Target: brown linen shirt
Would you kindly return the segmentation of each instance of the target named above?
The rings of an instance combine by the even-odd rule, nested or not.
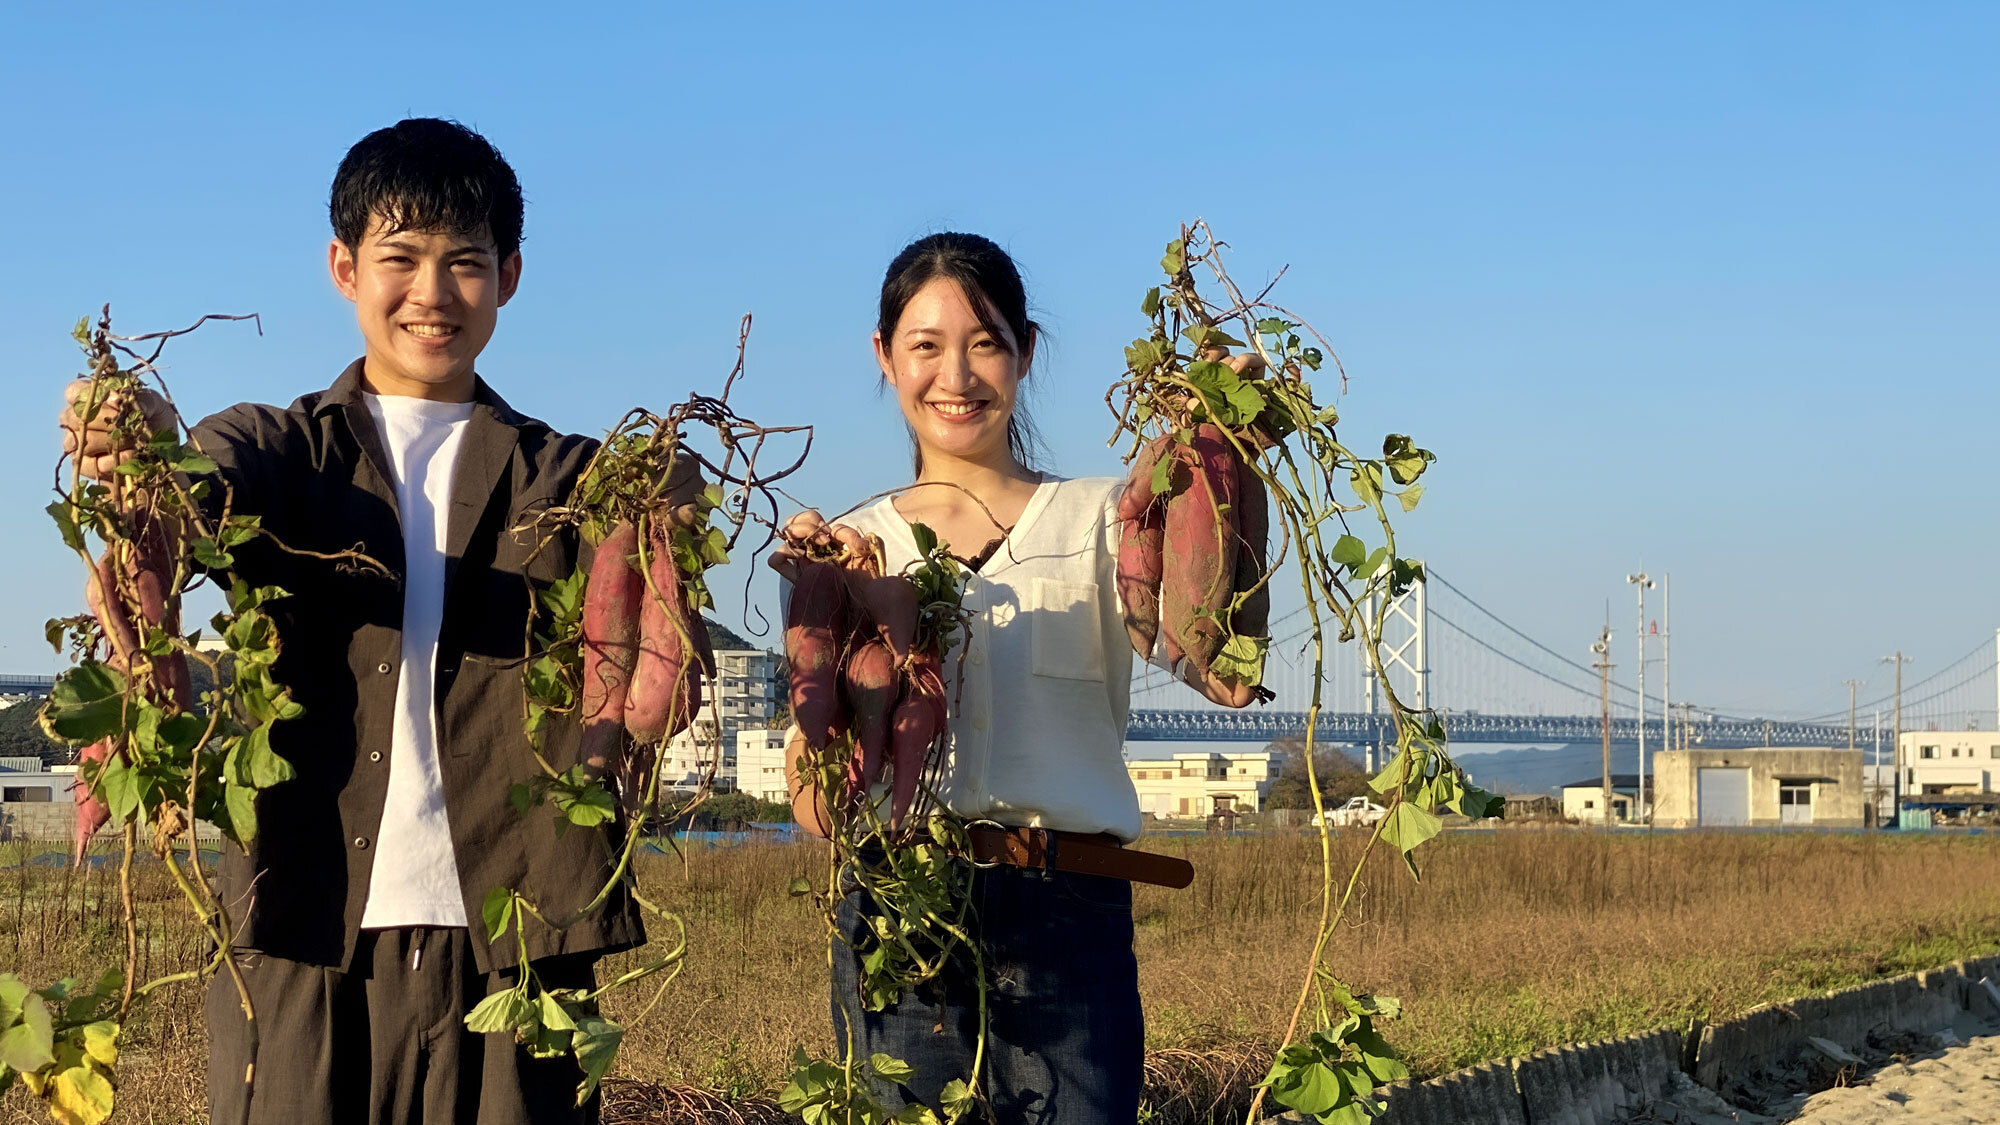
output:
[[[286,409],[244,403],[207,418],[193,432],[232,495],[236,513],[261,516],[263,526],[290,549],[323,553],[357,549],[386,566],[390,576],[284,551],[260,539],[236,549],[236,573],[252,584],[280,586],[292,595],[269,604],[282,647],[274,672],[305,713],[274,728],[273,744],[297,776],[259,795],[258,831],[246,855],[227,845],[217,879],[242,946],[294,961],[346,969],[355,950],[385,800],[401,652],[403,541],[390,462],[363,398],[358,359],[325,391],[303,396]],[[609,854],[621,837],[606,829],[555,831],[552,809],[515,813],[509,790],[540,772],[526,736],[521,678],[533,592],[570,574],[587,548],[566,531],[536,553],[534,536],[512,529],[565,497],[598,445],[591,439],[559,433],[514,411],[480,380],[447,508],[445,601],[435,667],[438,753],[447,813],[477,968],[487,973],[519,960],[513,935],[491,946],[480,921],[483,898],[496,886],[520,887],[553,919],[585,906],[610,875]],[[616,951],[646,940],[635,906],[621,890],[590,916],[562,931],[529,922],[528,957]],[[579,732],[575,723],[545,726],[542,753],[559,769],[575,762]]]

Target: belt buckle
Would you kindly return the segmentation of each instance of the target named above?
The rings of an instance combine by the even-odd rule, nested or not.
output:
[[[1007,831],[1006,826],[997,821],[985,818],[966,821],[965,826],[968,832],[968,845],[970,844],[970,829],[981,826],[988,826],[998,831],[1004,836]],[[1003,865],[1001,860],[994,860],[982,862],[972,855],[968,846],[968,861],[975,869],[990,869]]]

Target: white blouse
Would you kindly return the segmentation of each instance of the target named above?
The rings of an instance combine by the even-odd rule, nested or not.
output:
[[[950,720],[943,794],[948,809],[966,818],[1084,833],[1107,832],[1131,842],[1142,828],[1137,796],[1122,759],[1133,657],[1116,592],[1117,502],[1123,482],[1120,478],[1063,479],[1045,474],[1013,531],[969,579],[964,598],[971,625],[945,663]],[[838,521],[883,538],[889,572],[898,572],[919,558],[914,534],[887,498]]]

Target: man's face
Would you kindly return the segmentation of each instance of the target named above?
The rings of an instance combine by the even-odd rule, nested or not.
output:
[[[436,231],[387,231],[380,218],[352,250],[337,238],[329,247],[329,265],[335,285],[353,303],[366,346],[364,370],[368,388],[378,393],[450,401],[468,401],[472,394],[475,360],[494,333],[498,309],[511,299],[520,277],[521,259],[518,251],[501,261],[489,234],[483,231],[470,235]]]

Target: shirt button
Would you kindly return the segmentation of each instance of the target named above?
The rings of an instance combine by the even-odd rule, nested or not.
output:
[[[368,845],[368,839],[365,837],[356,837],[354,841],[354,846],[358,849],[366,849]]]
[[[383,662],[377,665],[377,669],[378,673],[387,674],[391,671],[391,665],[387,662]]]
[[[382,753],[378,750],[370,752],[369,759],[372,762],[378,762],[382,759]]]

